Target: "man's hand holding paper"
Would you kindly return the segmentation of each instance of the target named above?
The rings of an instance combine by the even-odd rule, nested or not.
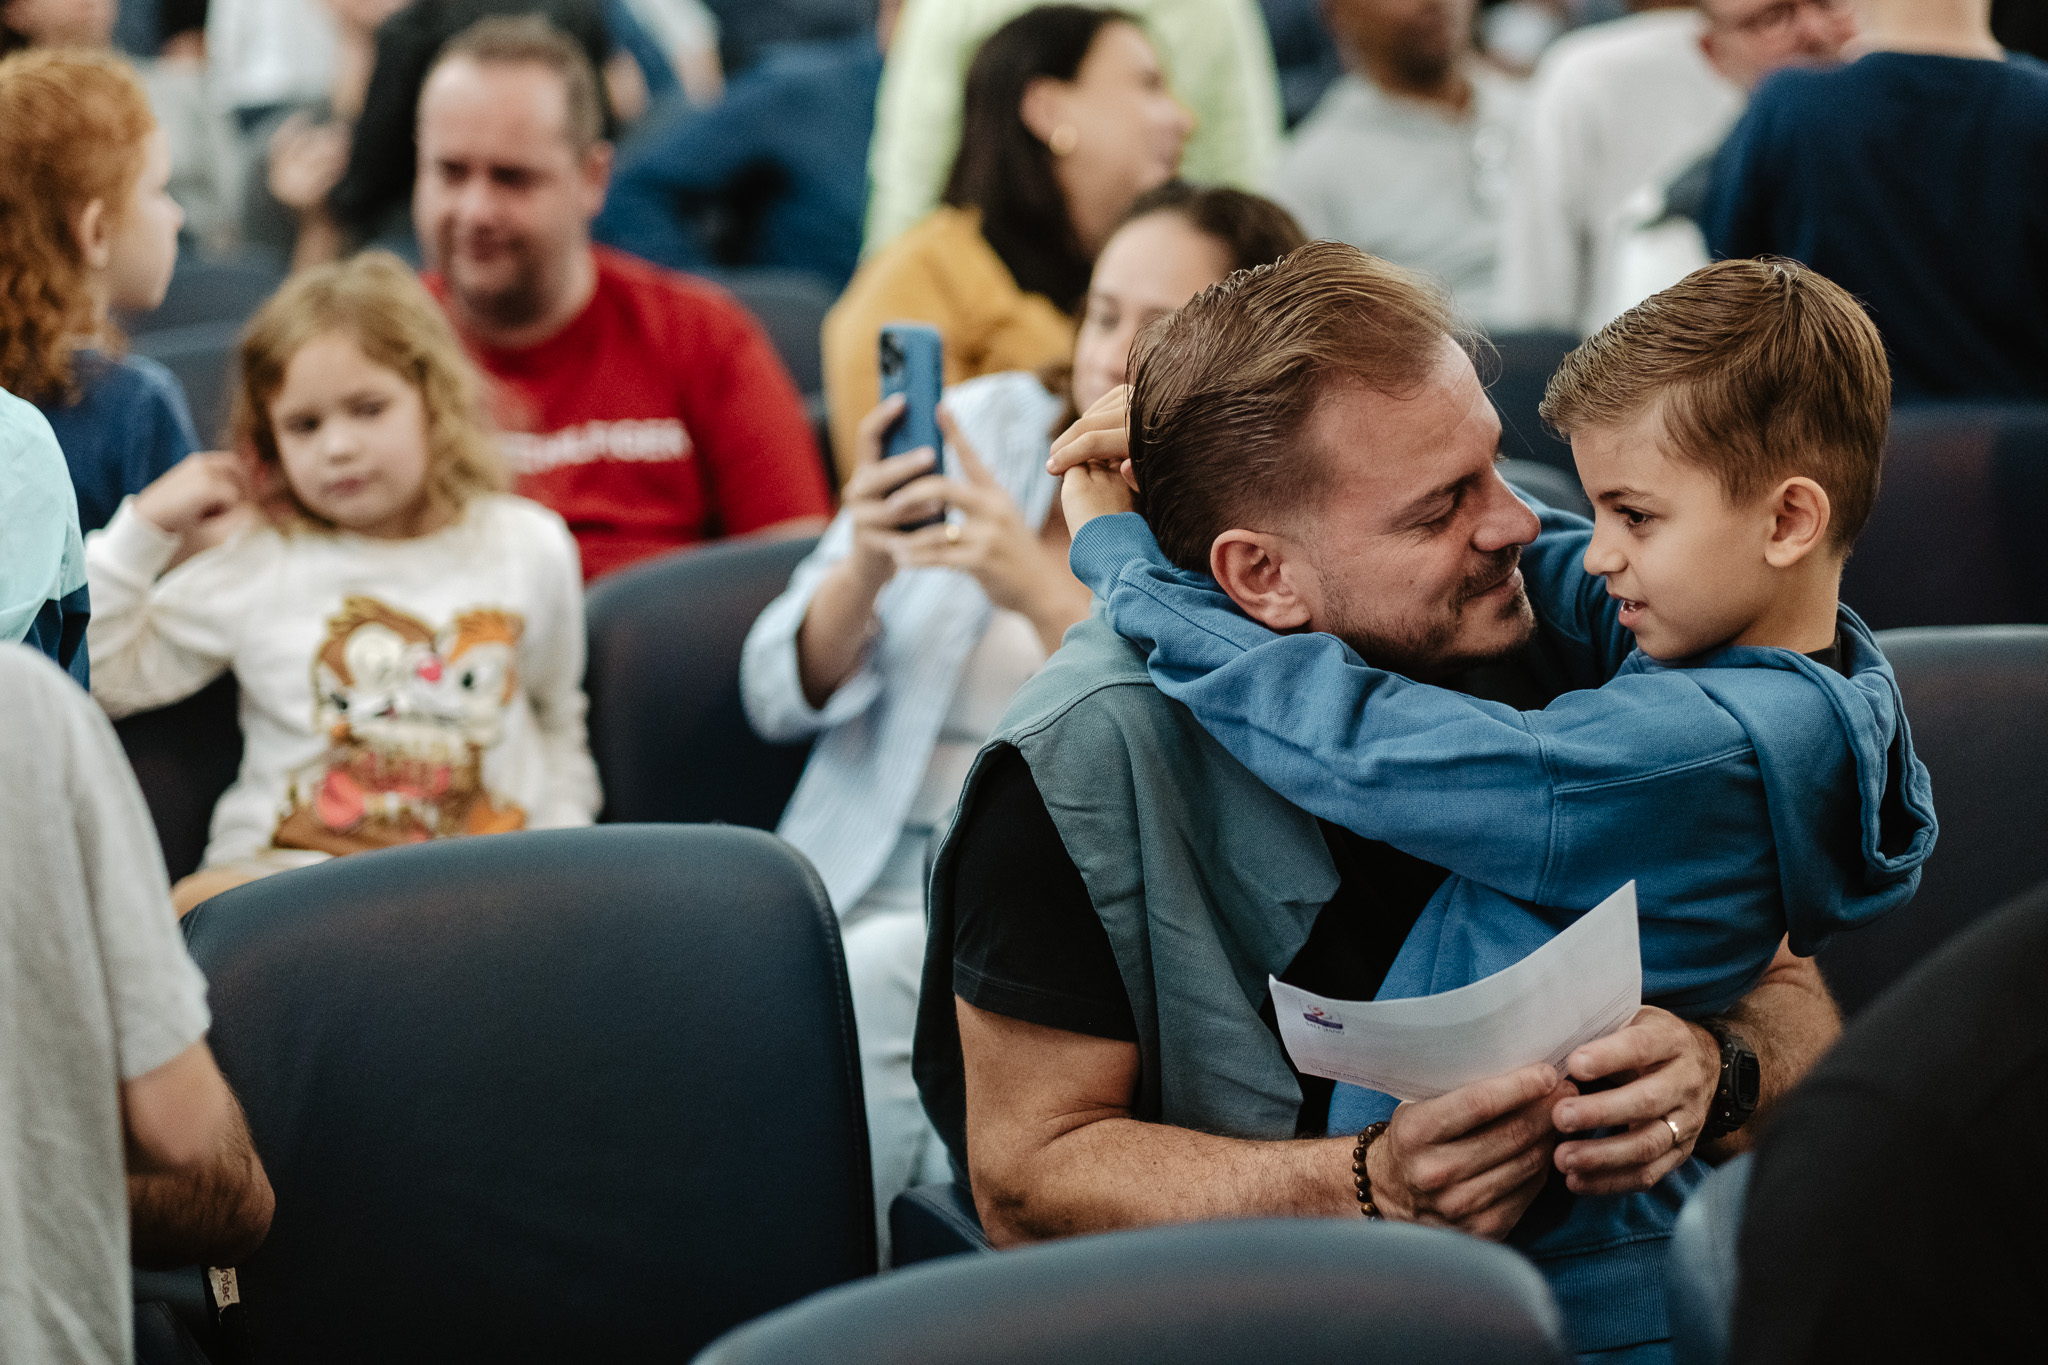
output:
[[[1616,1193],[1649,1188],[1689,1155],[1705,1119],[1700,1096],[1711,1091],[1708,1035],[1663,1010],[1643,1007],[1634,884],[1627,884],[1539,950],[1488,978],[1439,995],[1390,1001],[1350,1002],[1326,999],[1273,980],[1270,985],[1287,1049],[1301,1070],[1415,1101],[1436,1101],[1544,1063],[1570,1079],[1551,1101],[1549,1121],[1557,1134],[1619,1127],[1627,1131],[1558,1145],[1555,1161],[1575,1193]],[[1612,1078],[1623,1083],[1596,1094],[1581,1094],[1577,1085]]]

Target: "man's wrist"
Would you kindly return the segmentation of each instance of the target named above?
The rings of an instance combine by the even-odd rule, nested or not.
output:
[[[1724,1138],[1740,1130],[1756,1112],[1761,1100],[1761,1074],[1759,1058],[1742,1034],[1721,1019],[1708,1019],[1700,1028],[1713,1043],[1711,1063],[1715,1086],[1709,1098],[1707,1117],[1700,1138],[1709,1141]]]

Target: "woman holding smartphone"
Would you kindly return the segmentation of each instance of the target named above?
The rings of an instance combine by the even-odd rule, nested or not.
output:
[[[1194,120],[1167,88],[1159,60],[1137,22],[1113,9],[1051,4],[1030,10],[998,28],[979,48],[966,76],[960,146],[939,208],[867,259],[825,321],[821,340],[834,453],[843,479],[850,476],[859,444],[858,423],[877,397],[877,337],[883,325],[900,319],[929,323],[942,332],[946,381],[1061,363],[1069,355],[1093,260],[1137,197],[1174,177]]]
[[[930,851],[947,828],[972,761],[1016,693],[1088,610],[1090,595],[1066,566],[1069,539],[1046,463],[1052,438],[1090,404],[1123,382],[1131,343],[1141,328],[1236,270],[1271,262],[1303,243],[1302,233],[1283,209],[1251,194],[1172,183],[1142,197],[1108,239],[1095,268],[1070,365],[1049,373],[1014,371],[973,379],[948,391],[938,417],[947,447],[943,474],[929,448],[883,458],[884,436],[904,414],[900,397],[873,408],[858,424],[857,456],[839,516],[748,636],[742,667],[742,693],[754,729],[775,741],[818,736],[808,766],[777,831],[815,863],[840,914],[863,1061],[878,1218],[885,1234],[889,1200],[913,1182],[945,1178],[943,1150],[923,1113],[911,1074],[911,1040],[923,954],[925,880]]]

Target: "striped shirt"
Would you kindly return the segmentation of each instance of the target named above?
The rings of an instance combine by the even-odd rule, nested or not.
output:
[[[852,522],[842,510],[811,555],[797,567],[789,586],[758,618],[743,648],[741,692],[750,723],[762,737],[777,742],[819,736],[777,832],[814,862],[839,913],[849,911],[874,882],[894,848],[923,780],[966,661],[988,627],[992,606],[978,582],[965,572],[934,567],[900,572],[883,588],[874,606],[879,625],[856,672],[818,709],[807,704],[799,679],[796,636],[821,581],[852,549]],[[948,391],[945,400],[960,430],[1035,531],[1043,525],[1059,485],[1045,470],[1054,425],[1064,405],[1029,372],[1009,372],[968,381]]]

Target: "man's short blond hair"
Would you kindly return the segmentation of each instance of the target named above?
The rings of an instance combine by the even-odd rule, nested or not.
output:
[[[1826,491],[1831,507],[1830,543],[1846,552],[1862,530],[1876,501],[1890,409],[1891,381],[1883,341],[1869,316],[1850,294],[1823,276],[1791,260],[1727,260],[1705,267],[1622,314],[1570,354],[1550,382],[1539,412],[1546,422],[1565,435],[1584,428],[1618,426],[1660,406],[1672,454],[1716,475],[1732,501],[1746,501],[1790,476],[1810,477]]]
[[[579,157],[603,138],[605,122],[604,96],[589,56],[579,43],[540,14],[496,15],[481,19],[450,39],[441,49],[428,76],[452,59],[465,58],[480,65],[531,65],[543,67],[561,79],[565,96],[564,136]]]

